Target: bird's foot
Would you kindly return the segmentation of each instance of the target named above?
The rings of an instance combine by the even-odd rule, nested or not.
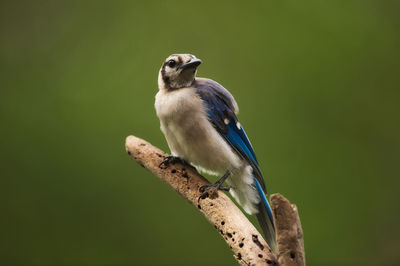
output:
[[[198,201],[199,201],[208,197],[213,198],[215,198],[217,194],[216,194],[218,190],[228,191],[230,190],[230,186],[222,186],[222,183],[217,182],[214,184],[209,184],[201,186],[199,190],[201,193],[201,194],[198,199]]]
[[[170,164],[180,163],[185,164],[187,164],[187,162],[180,158],[175,156],[169,155],[170,156],[166,156],[162,162],[159,165],[160,168],[163,168],[164,165],[166,169]]]

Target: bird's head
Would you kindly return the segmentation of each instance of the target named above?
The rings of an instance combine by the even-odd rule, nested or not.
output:
[[[201,60],[190,54],[173,54],[166,59],[162,65],[159,73],[158,84],[160,89],[173,90],[181,88],[188,87],[192,85],[195,79],[197,68],[201,63]]]

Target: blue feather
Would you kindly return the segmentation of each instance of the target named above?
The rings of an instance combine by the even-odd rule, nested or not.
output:
[[[221,123],[218,121],[223,121],[226,119],[231,120],[227,126],[227,130],[219,130],[219,133],[232,145],[240,152],[245,154],[254,164],[258,166],[258,163],[254,151],[246,134],[243,127],[238,128],[236,125],[237,120],[231,117],[227,117],[221,110],[226,109],[226,106],[215,105],[213,108],[209,108],[208,115],[214,125]]]
[[[256,178],[254,178],[256,183],[256,187],[259,194],[265,207],[266,207],[268,215],[273,225],[273,218],[272,211],[267,199],[261,186],[259,182]]]
[[[235,121],[231,121],[228,125],[228,134],[225,136],[228,141],[247,156],[249,158],[253,161],[252,162],[258,166],[258,164],[254,151],[246,134],[242,127],[238,128],[236,125]]]

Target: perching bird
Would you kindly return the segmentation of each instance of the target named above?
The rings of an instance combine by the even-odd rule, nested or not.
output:
[[[248,214],[256,214],[258,220],[268,243],[272,249],[275,249],[275,234],[272,213],[265,194],[265,184],[255,154],[248,138],[237,118],[238,106],[232,95],[220,84],[210,79],[196,77],[197,67],[201,64],[201,60],[190,54],[173,54],[166,59],[160,70],[158,80],[159,91],[156,96],[155,105],[157,115],[160,119],[161,129],[165,136],[172,155],[163,163],[167,164],[175,160],[182,160],[188,162],[199,170],[222,177],[214,184],[203,187],[203,198],[207,196],[208,191],[212,188],[229,190],[234,199],[239,203]],[[225,181],[229,186],[222,185]]]

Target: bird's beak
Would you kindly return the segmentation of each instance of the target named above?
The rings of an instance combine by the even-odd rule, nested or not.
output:
[[[182,65],[180,68],[183,70],[191,68],[197,68],[202,62],[201,60],[197,58],[195,58],[191,59],[188,63]]]

